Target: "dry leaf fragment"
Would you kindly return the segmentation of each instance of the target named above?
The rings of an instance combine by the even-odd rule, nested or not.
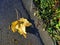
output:
[[[32,25],[28,20],[24,18],[20,18],[20,19],[13,22],[12,22],[11,26],[11,30],[14,32],[18,31],[19,34],[24,36],[25,39],[27,36],[26,27],[28,27]]]

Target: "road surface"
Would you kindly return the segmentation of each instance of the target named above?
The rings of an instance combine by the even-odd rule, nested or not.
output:
[[[35,26],[34,24],[34,20],[32,20],[27,11],[24,7],[23,2],[22,4],[22,0],[0,0],[0,45],[44,45],[44,43],[43,43],[38,31],[38,30]],[[17,9],[19,14],[18,13],[19,17],[19,18],[23,17],[28,19],[33,25],[31,27],[27,28],[27,30],[28,34],[26,40],[23,36],[19,35],[19,33],[15,32],[17,33],[13,33],[10,29],[9,31],[8,27],[11,23],[13,21],[17,20],[15,7]]]

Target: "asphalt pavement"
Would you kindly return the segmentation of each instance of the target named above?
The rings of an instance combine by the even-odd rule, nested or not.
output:
[[[23,4],[22,0],[0,0],[0,45],[44,45],[44,43],[43,43],[38,31],[39,30],[35,27],[34,20],[32,20],[29,14],[25,8]],[[9,31],[9,28],[8,28],[12,21],[18,20],[17,19],[16,14],[16,10],[14,9],[17,9],[19,14],[18,15],[19,17],[17,18],[19,18],[23,17],[28,19],[33,25],[31,27],[27,28],[27,32],[28,34],[26,40],[23,36],[19,35],[19,33],[15,32],[17,33],[13,33],[10,29]]]

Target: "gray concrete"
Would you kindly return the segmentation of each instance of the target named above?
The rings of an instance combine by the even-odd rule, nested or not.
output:
[[[47,31],[43,31],[43,23],[41,19],[39,19],[35,16],[32,14],[37,10],[32,9],[35,8],[36,8],[34,4],[33,5],[33,0],[22,0],[26,9],[27,9],[31,17],[31,19],[33,19],[36,27],[37,27],[39,33],[44,44],[45,45],[54,45],[54,44],[50,36],[49,36]],[[30,3],[29,4],[29,2],[30,2]]]
[[[30,16],[26,10],[23,5],[22,0],[0,0],[0,45],[45,45],[43,43],[40,35],[37,28],[35,27],[34,20],[31,19]],[[28,34],[26,39],[24,39],[24,37],[20,35],[16,32],[17,33],[13,33],[10,29],[9,31],[8,27],[11,23],[11,22],[16,20],[16,13],[15,8],[17,8],[19,13],[19,18],[23,17],[28,19],[33,25],[31,27],[27,28],[27,30]],[[30,2],[29,1],[29,3],[30,3]]]

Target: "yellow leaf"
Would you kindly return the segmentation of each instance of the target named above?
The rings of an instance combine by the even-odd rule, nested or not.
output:
[[[11,30],[14,32],[18,31],[19,34],[24,36],[25,39],[27,36],[26,27],[28,27],[32,25],[28,20],[24,18],[20,18],[20,19],[12,22],[11,26]]]

